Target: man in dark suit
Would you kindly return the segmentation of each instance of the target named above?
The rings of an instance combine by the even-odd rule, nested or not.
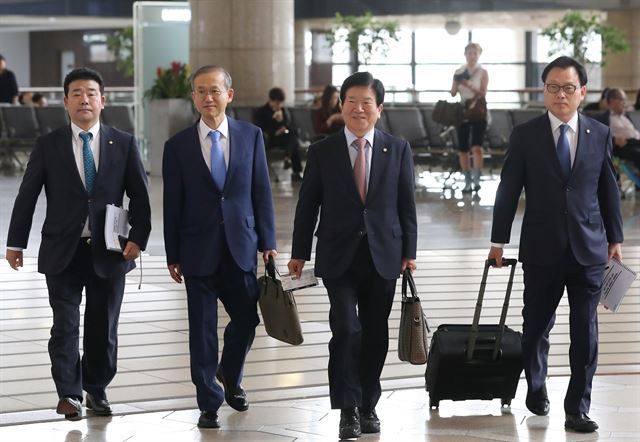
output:
[[[323,279],[330,301],[329,317],[332,336],[330,343],[329,375],[331,407],[341,410],[339,434],[341,438],[359,437],[361,433],[376,433],[380,431],[380,422],[374,410],[381,394],[380,377],[388,349],[388,321],[398,276],[406,268],[415,269],[417,231],[412,154],[409,143],[373,128],[383,109],[384,89],[382,83],[367,72],[357,72],[345,80],[340,91],[345,129],[311,146],[295,216],[291,259],[288,265],[290,272],[299,276],[305,264],[310,258],[313,238],[319,210],[321,210],[319,224],[315,234],[318,238],[316,249],[315,274]]]
[[[197,123],[166,141],[163,160],[164,197],[164,236],[168,267],[171,277],[180,284],[184,278],[186,284],[189,316],[189,340],[192,380],[196,387],[198,407],[201,411],[198,426],[202,428],[219,428],[217,412],[224,399],[233,409],[247,411],[249,404],[241,384],[245,358],[255,337],[255,328],[259,322],[257,311],[258,289],[256,274],[258,250],[262,251],[264,260],[276,255],[275,225],[271,191],[262,132],[252,124],[226,117],[225,110],[234,95],[231,77],[224,68],[213,66],[205,66],[198,69],[192,76],[192,99],[201,116]],[[218,364],[217,299],[222,302],[231,319],[224,332],[224,347]],[[224,390],[216,382],[216,378],[222,383]]]
[[[47,209],[42,231],[42,239],[38,257],[38,272],[45,274],[53,316],[53,325],[48,347],[52,365],[52,373],[59,399],[57,412],[70,420],[81,419],[82,390],[87,391],[86,406],[98,415],[111,415],[111,410],[105,390],[115,375],[117,366],[117,326],[124,289],[126,273],[135,267],[134,260],[145,247],[151,230],[150,208],[146,177],[134,136],[100,124],[100,114],[105,102],[103,80],[97,72],[83,67],[69,72],[64,81],[64,102],[72,123],[39,138],[32,152],[15,202],[8,234],[6,259],[15,270],[23,264],[23,250],[27,244],[36,202],[43,186],[47,197]],[[122,205],[124,192],[129,198],[129,219],[131,230],[123,252],[108,251],[105,245],[104,229],[106,204]],[[86,294],[82,359],[79,354],[80,305],[84,287]]]
[[[631,119],[625,110],[626,102],[626,93],[621,88],[611,88],[607,96],[608,110],[596,116],[597,119],[611,128],[614,144],[613,155],[632,162],[636,168],[640,170],[640,132],[634,125]]]
[[[291,167],[292,171],[291,177],[292,181],[301,181],[302,164],[300,158],[300,142],[293,124],[290,111],[284,106],[285,98],[284,91],[280,88],[276,87],[269,91],[269,101],[259,108],[255,109],[253,117],[255,124],[262,129],[265,135],[268,149],[281,148],[285,150],[287,156],[285,158],[285,169]]]
[[[570,310],[570,359],[571,376],[564,404],[566,430],[591,433],[599,427],[588,416],[592,379],[596,369],[598,336],[597,311],[605,266],[611,257],[620,259],[623,236],[618,192],[611,157],[611,136],[608,127],[576,111],[586,93],[587,76],[584,67],[570,57],[558,57],[543,70],[544,98],[548,113],[514,128],[501,174],[501,180],[496,197],[489,257],[501,264],[504,244],[509,242],[512,224],[522,189],[526,192],[526,204],[520,241],[519,257],[524,269],[523,348],[524,368],[528,386],[526,405],[533,414],[546,415],[549,411],[549,402],[545,385],[549,347],[549,333],[554,324],[555,312],[566,286]]]

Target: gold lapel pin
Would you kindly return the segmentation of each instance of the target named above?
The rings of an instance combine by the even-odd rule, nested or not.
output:
[[[111,145],[115,143],[111,140],[109,140],[108,143],[109,144]]]

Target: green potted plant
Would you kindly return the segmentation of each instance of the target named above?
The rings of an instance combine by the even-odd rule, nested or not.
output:
[[[386,21],[374,19],[370,11],[361,16],[343,15],[336,11],[334,25],[326,34],[328,43],[332,46],[336,43],[347,42],[351,56],[351,62],[352,72],[357,71],[358,61],[362,60],[366,66],[369,62],[372,55],[376,52],[384,56],[388,52],[390,40],[398,41],[399,37],[397,34],[399,30],[399,25],[397,21]]]
[[[108,36],[106,42],[108,50],[114,54],[116,61],[116,69],[123,74],[124,78],[132,78],[134,71],[133,33],[133,27],[131,26],[115,31],[112,35]]]
[[[616,27],[603,23],[600,17],[596,15],[588,16],[580,12],[569,12],[560,19],[542,30],[541,35],[548,37],[552,43],[548,55],[551,56],[559,52],[571,56],[583,64],[594,62],[587,57],[587,50],[590,44],[599,37],[602,43],[602,64],[603,66],[607,55],[627,51],[629,46],[624,33]]]

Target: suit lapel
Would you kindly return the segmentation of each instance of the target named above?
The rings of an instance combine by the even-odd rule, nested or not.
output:
[[[571,177],[575,176],[575,172],[580,170],[580,168],[586,166],[590,153],[593,128],[589,120],[581,115],[579,115],[578,123],[577,140],[576,150],[574,162],[573,164]]]
[[[100,139],[100,148],[98,168],[96,178],[96,183],[104,180],[108,171],[110,164],[114,159],[113,150],[114,144],[115,142],[112,137],[112,132],[110,127],[101,124],[99,133]]]
[[[237,123],[234,119],[227,116],[229,132],[228,146],[229,150],[229,161],[225,181],[225,188],[230,181],[241,163],[242,165],[247,155],[247,150],[245,146],[253,146],[253,143],[250,143],[240,129]]]
[[[380,130],[375,130],[374,139],[371,155],[371,164],[369,176],[369,183],[367,193],[367,200],[370,200],[370,195],[374,195],[378,187],[383,180],[384,173],[387,163],[388,163],[387,156],[391,147],[386,141],[384,134]]]
[[[557,152],[556,142],[555,142],[548,113],[545,113],[541,118],[542,120],[541,133],[547,134],[545,135],[546,140],[542,144],[546,154],[549,158],[551,166],[554,171],[556,176],[562,181],[564,181],[563,174]]]
[[[80,175],[73,150],[73,146],[71,126],[70,125],[65,127],[65,128],[55,140],[56,148],[60,153],[60,157],[63,164],[68,170],[70,177],[75,177],[76,185],[80,186],[87,192]]]
[[[336,167],[336,176],[342,176],[344,179],[344,188],[349,189],[350,196],[356,201],[362,204],[359,193],[356,186],[353,170],[349,153],[350,146],[348,145],[344,131],[341,131],[335,135],[337,139],[333,146],[334,150],[335,161],[333,161]]]

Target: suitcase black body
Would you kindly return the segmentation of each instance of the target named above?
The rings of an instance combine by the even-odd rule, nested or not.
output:
[[[426,389],[429,393],[430,407],[438,408],[440,400],[447,399],[454,400],[467,400],[471,399],[490,400],[499,397],[503,406],[509,405],[514,397],[523,367],[521,345],[521,334],[504,325],[517,260],[503,260],[503,264],[512,266],[501,317],[500,324],[478,325],[488,270],[491,263],[487,260],[476,307],[473,324],[444,324],[439,326],[432,338],[425,376]]]

